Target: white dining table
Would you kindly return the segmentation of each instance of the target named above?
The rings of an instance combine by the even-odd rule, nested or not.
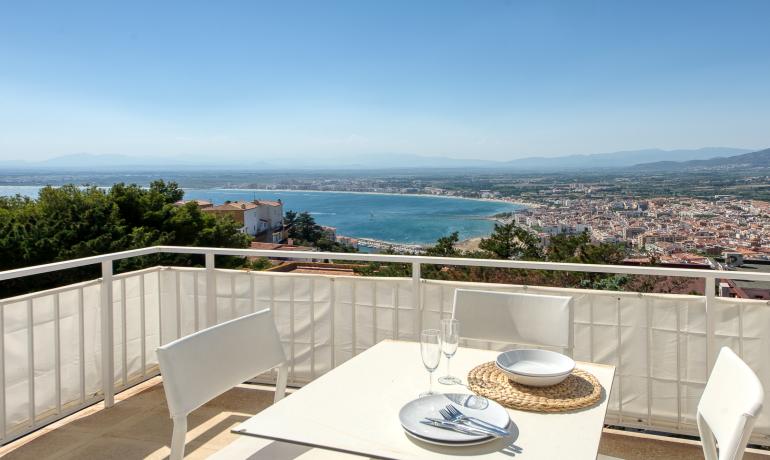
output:
[[[386,340],[361,353],[239,425],[232,432],[265,439],[252,441],[255,446],[265,446],[265,440],[280,441],[275,445],[296,446],[294,458],[311,458],[312,449],[320,454],[347,453],[373,458],[429,460],[452,456],[488,459],[508,459],[514,456],[523,459],[596,459],[614,373],[614,366],[578,362],[577,367],[592,373],[603,387],[602,399],[590,408],[562,413],[540,413],[509,409],[511,436],[475,446],[447,447],[425,443],[408,436],[400,425],[398,414],[402,407],[428,388],[428,374],[422,364],[419,343]],[[469,371],[477,365],[494,360],[499,352],[460,347],[450,363],[453,373],[465,381]],[[471,393],[464,385],[439,385],[434,378],[434,390],[446,393]],[[244,438],[240,444],[244,454],[248,453],[249,442]],[[445,368],[443,361],[436,374],[440,375]]]

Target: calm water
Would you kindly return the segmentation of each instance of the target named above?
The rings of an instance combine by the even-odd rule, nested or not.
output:
[[[281,199],[284,204],[284,210],[309,211],[319,224],[336,227],[339,235],[404,243],[433,243],[438,238],[457,231],[462,239],[489,235],[494,223],[483,218],[494,214],[519,209],[517,205],[495,202],[424,196],[386,195],[354,193],[288,191],[287,192],[221,189],[185,189],[185,198],[210,200],[218,204],[228,200],[251,200],[255,198],[274,200]],[[36,197],[40,186],[0,186],[0,195],[20,194]]]

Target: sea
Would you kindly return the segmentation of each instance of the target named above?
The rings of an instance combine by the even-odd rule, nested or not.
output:
[[[346,192],[286,191],[210,188],[204,189],[185,189],[185,199],[206,199],[218,204],[227,201],[262,199],[283,201],[284,211],[309,212],[320,225],[335,227],[338,235],[406,244],[432,244],[439,238],[457,231],[462,240],[491,234],[494,222],[490,217],[499,213],[516,211],[523,206],[507,202],[421,195],[406,195]],[[0,196],[20,194],[25,196],[36,197],[41,186],[0,186]]]

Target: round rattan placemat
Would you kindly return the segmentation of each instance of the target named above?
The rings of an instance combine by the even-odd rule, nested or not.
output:
[[[501,371],[497,367],[493,361],[480,365],[471,370],[468,375],[468,386],[475,393],[497,402],[509,408],[539,412],[561,412],[584,408],[592,405],[600,400],[602,391],[601,383],[590,373],[576,368],[564,381],[556,385],[545,387],[535,387],[518,384],[512,381]]]

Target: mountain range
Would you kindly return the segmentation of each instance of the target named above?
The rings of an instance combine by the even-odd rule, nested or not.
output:
[[[675,171],[710,170],[727,169],[731,170],[740,169],[747,169],[770,168],[770,149],[764,150],[726,157],[718,157],[702,160],[694,160],[678,162],[676,161],[662,161],[639,164],[633,168],[648,171]]]
[[[229,159],[213,155],[209,157],[193,156],[164,157],[93,154],[72,154],[37,162],[17,161],[0,161],[0,171],[19,170],[113,171],[117,169],[135,171],[199,171],[203,170],[220,171],[308,170],[323,169],[346,170],[369,169],[494,169],[514,172],[519,171],[576,171],[585,170],[638,168],[648,170],[658,170],[719,167],[724,164],[735,166],[761,164],[768,168],[768,155],[746,149],[723,147],[704,147],[706,148],[673,150],[650,149],[591,154],[578,154],[554,157],[528,157],[506,161],[497,161],[400,154],[331,156],[320,159],[294,159],[284,156],[281,162],[262,160],[258,158],[241,158]]]

